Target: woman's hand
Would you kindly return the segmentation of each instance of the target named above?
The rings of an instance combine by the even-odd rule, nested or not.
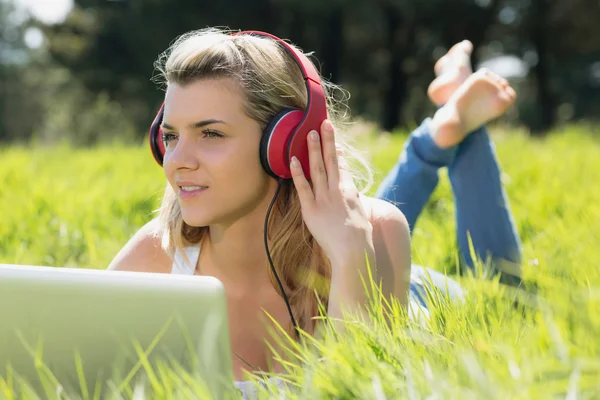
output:
[[[336,149],[334,129],[330,121],[326,119],[321,126],[321,141],[316,131],[312,131],[307,137],[312,188],[305,176],[298,160],[293,156],[290,167],[293,180],[299,196],[304,221],[312,234],[331,261],[333,266],[348,264],[348,257],[360,257],[364,263],[366,250],[373,247],[372,240],[372,234],[373,228],[363,207],[361,199],[343,158],[338,158],[338,153]]]

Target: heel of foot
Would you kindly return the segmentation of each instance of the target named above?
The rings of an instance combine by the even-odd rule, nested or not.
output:
[[[431,122],[430,127],[432,139],[439,148],[446,149],[455,146],[461,142],[464,139],[465,135],[464,127],[457,109],[451,104],[447,104],[438,110]]]

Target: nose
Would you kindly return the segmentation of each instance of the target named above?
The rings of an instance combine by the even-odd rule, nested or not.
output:
[[[198,154],[197,153],[194,144],[189,141],[184,135],[181,135],[179,139],[175,142],[167,145],[164,160],[165,167],[171,170],[190,169],[194,170],[198,168],[199,164]]]

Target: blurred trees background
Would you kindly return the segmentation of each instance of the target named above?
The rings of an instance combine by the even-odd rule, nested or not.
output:
[[[290,40],[306,51],[313,51],[323,76],[351,91],[351,114],[374,120],[387,130],[415,124],[435,110],[427,99],[426,90],[433,77],[433,64],[453,44],[465,38],[475,43],[473,67],[486,66],[509,79],[519,92],[518,104],[509,117],[512,123],[526,126],[535,134],[541,135],[557,124],[581,119],[594,120],[600,116],[600,1],[595,0],[223,0],[210,2],[194,0],[77,0],[64,21],[52,25],[32,18],[17,18],[18,4],[13,0],[0,0],[0,141],[70,141],[76,144],[87,145],[110,139],[143,140],[164,93],[152,83],[154,59],[180,34],[208,26],[263,30]]]

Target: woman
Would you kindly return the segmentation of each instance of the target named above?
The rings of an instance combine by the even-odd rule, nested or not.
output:
[[[159,216],[138,231],[111,263],[109,269],[169,273],[183,273],[215,276],[224,284],[227,298],[235,378],[242,379],[247,363],[257,369],[268,370],[273,361],[264,340],[270,325],[263,316],[265,311],[293,335],[288,310],[270,271],[263,241],[263,220],[279,183],[261,167],[258,150],[265,125],[284,107],[304,110],[307,105],[306,88],[298,66],[274,39],[249,35],[232,35],[212,28],[187,34],[178,39],[159,61],[158,66],[167,84],[162,128],[165,146],[164,169],[168,182]],[[424,191],[413,187],[397,192],[393,186],[403,182],[402,169],[397,166],[380,191],[385,199],[370,198],[359,193],[354,183],[359,174],[347,166],[346,158],[354,158],[355,152],[331,123],[337,113],[329,97],[326,109],[330,119],[323,121],[315,140],[307,139],[310,163],[310,182],[302,167],[290,161],[292,179],[284,182],[270,217],[268,227],[272,259],[299,326],[310,333],[314,332],[318,300],[313,293],[316,288],[329,316],[340,317],[343,309],[360,309],[366,300],[361,278],[366,275],[367,259],[372,266],[386,296],[394,296],[403,304],[408,303],[409,279],[411,269],[409,224],[401,211],[387,200],[398,200],[401,192]],[[436,133],[427,133],[429,138],[462,136],[502,113],[515,100],[496,76],[477,72],[459,86],[429,125]],[[467,104],[489,98],[503,106],[499,109],[473,110]],[[410,290],[411,299],[417,299],[415,291]],[[324,85],[327,94],[334,85]],[[446,91],[449,85],[440,85]]]

